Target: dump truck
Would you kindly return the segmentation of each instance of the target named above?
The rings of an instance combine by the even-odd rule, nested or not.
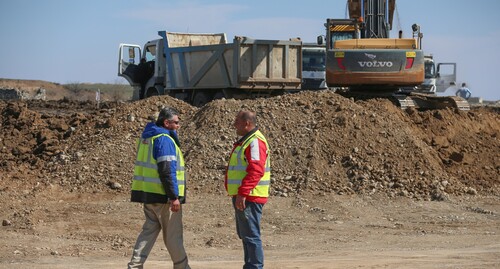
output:
[[[150,96],[166,94],[185,101],[196,106],[200,106],[212,100],[222,98],[231,98],[240,99],[275,96],[286,92],[300,89],[302,77],[302,43],[299,39],[281,40],[263,40],[240,36],[235,36],[232,43],[227,43],[225,33],[211,34],[179,33],[163,31],[157,32],[161,38],[149,41],[143,46],[122,43],[119,47],[118,75],[124,77],[135,90],[134,98],[146,98]]]
[[[389,38],[394,12],[396,5],[396,0],[347,0],[349,19],[326,19],[326,53],[327,57],[326,72],[326,80],[328,87],[342,89],[345,96],[356,98],[385,97],[391,99],[402,108],[414,107],[427,109],[429,108],[454,107],[465,110],[469,109],[467,102],[458,98],[450,97],[439,97],[435,95],[418,92],[416,88],[424,83],[425,76],[424,53],[422,49],[422,35],[419,24],[412,24],[412,38],[402,38],[402,30],[397,38]],[[324,43],[321,35],[318,39],[319,44]]]

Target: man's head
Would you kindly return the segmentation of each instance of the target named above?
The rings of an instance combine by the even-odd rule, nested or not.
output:
[[[462,83],[462,87],[465,87],[466,85],[466,83]]]
[[[168,107],[166,107],[161,109],[157,119],[156,124],[157,126],[165,128],[169,130],[176,130],[180,127],[179,122],[179,113],[175,109]]]
[[[246,110],[241,110],[237,115],[233,124],[236,130],[237,135],[240,136],[244,136],[256,127],[256,113],[252,111]]]

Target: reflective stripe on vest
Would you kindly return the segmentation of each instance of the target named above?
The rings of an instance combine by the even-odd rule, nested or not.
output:
[[[176,145],[174,140],[168,134],[161,134],[145,139],[138,139],[137,144],[138,142],[137,158],[135,163],[134,174],[132,185],[132,190],[142,191],[148,193],[152,193],[164,195],[166,194],[162,183],[159,176],[157,163],[163,161],[170,161],[177,160],[176,173],[179,196],[184,196],[185,184],[185,168],[183,155],[179,147]],[[169,138],[175,146],[176,154],[175,156],[171,155],[159,157],[156,161],[153,156],[154,142],[156,138],[161,136],[164,136]]]
[[[230,157],[229,164],[227,171],[227,187],[229,195],[236,195],[243,179],[247,174],[246,170],[248,165],[244,153],[247,147],[251,144],[254,139],[260,139],[265,143],[267,150],[267,158],[265,164],[265,169],[264,174],[254,189],[250,192],[249,196],[267,197],[269,196],[270,178],[270,150],[267,141],[261,132],[258,129],[254,134],[250,135],[241,145],[236,146]]]

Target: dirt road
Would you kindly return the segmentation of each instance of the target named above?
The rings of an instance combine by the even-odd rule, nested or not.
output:
[[[266,268],[498,268],[500,248],[500,216],[500,203],[498,197],[453,198],[448,202],[416,201],[406,198],[388,200],[377,197],[341,196],[332,195],[323,197],[291,198],[274,197],[264,208],[263,231],[266,259]],[[51,193],[39,194],[40,201],[29,206],[38,220],[31,230],[3,228],[0,234],[4,243],[1,249],[0,268],[124,268],[129,258],[136,237],[142,224],[142,211],[140,206],[128,202],[128,195],[103,193],[91,194],[70,194],[53,199],[58,191],[56,187]],[[241,246],[235,234],[231,208],[227,197],[216,195],[194,196],[184,208],[185,224],[185,243],[193,268],[241,268]],[[147,268],[169,267],[171,263],[160,237],[147,263]]]

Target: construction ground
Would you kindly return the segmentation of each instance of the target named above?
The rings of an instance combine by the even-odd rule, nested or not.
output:
[[[167,96],[155,97],[133,102],[102,102],[98,109],[92,101],[48,100],[0,101],[0,221],[0,268],[125,268],[143,221],[142,206],[128,201],[135,157],[135,139],[161,106],[170,106],[180,110],[181,126],[179,133],[188,171],[188,203],[184,205],[184,240],[192,268],[207,269],[242,268],[242,244],[236,236],[232,205],[223,188],[224,170],[232,144],[236,138],[232,123],[237,112],[244,107],[257,111],[261,131],[267,136],[271,149],[272,182],[270,199],[264,208],[262,227],[266,268],[500,268],[500,108],[492,106],[473,107],[469,112],[450,109],[420,111],[412,109],[402,110],[383,98],[356,102],[329,91],[290,94],[267,99],[245,100],[218,100],[198,108]],[[160,236],[146,264],[146,268],[171,268],[171,261]]]

